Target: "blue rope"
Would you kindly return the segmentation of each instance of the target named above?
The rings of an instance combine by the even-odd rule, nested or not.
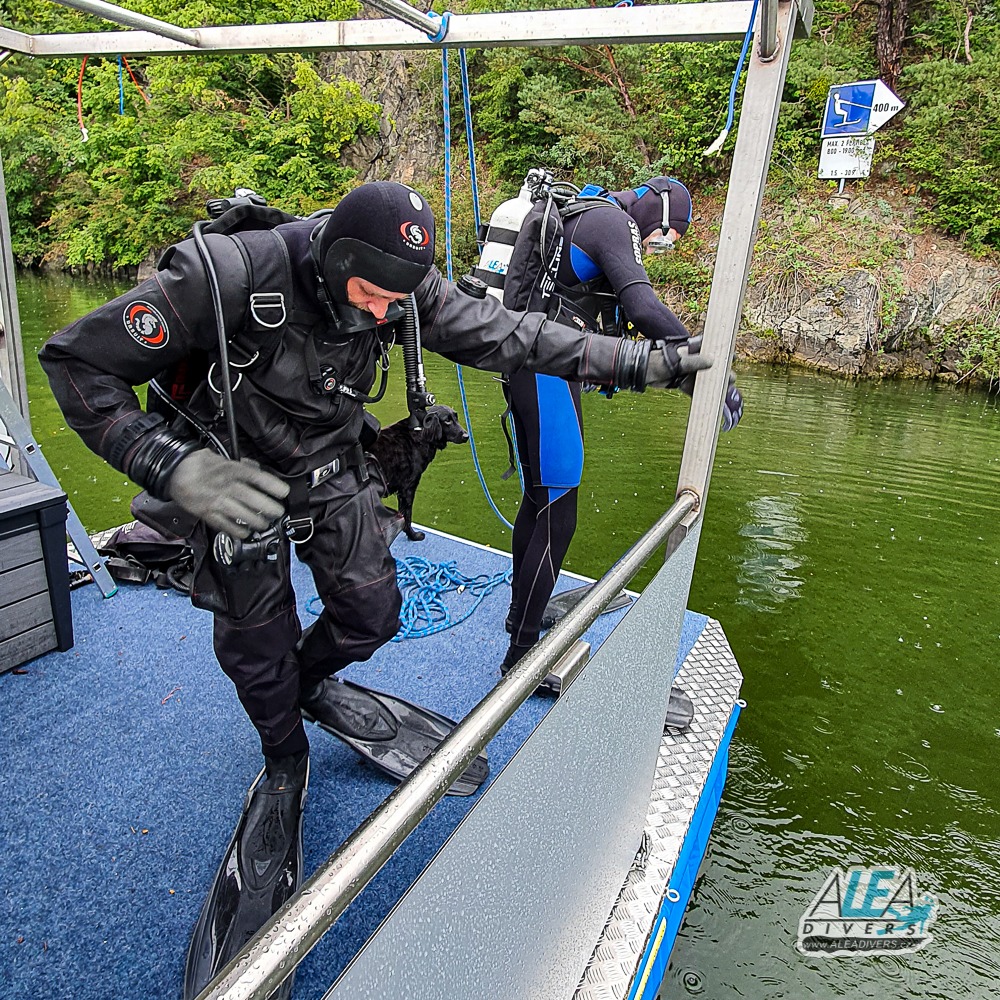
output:
[[[462,47],[459,51],[460,56],[461,74],[466,134],[470,169],[470,175],[477,243],[479,239],[479,233],[481,221],[473,130],[470,91],[466,50]]]
[[[505,518],[494,501],[484,478],[479,458],[469,411],[462,369],[461,365],[456,364],[456,368],[466,428],[469,434],[469,442],[475,470],[482,489],[491,508],[500,521],[513,532],[513,524]],[[518,472],[520,477],[520,468]]]
[[[409,556],[396,561],[398,585],[404,599],[400,614],[401,628],[392,641],[398,642],[411,638],[423,638],[451,628],[463,622],[475,612],[486,597],[499,587],[510,583],[512,569],[491,575],[485,574],[469,577],[460,573],[454,561],[435,563],[423,557]],[[471,604],[457,616],[445,600],[446,594],[467,595],[473,598]],[[307,603],[308,612],[317,616],[322,613],[322,602],[318,596],[313,596]]]
[[[759,0],[754,0],[748,27],[745,34],[741,51],[731,84],[730,89],[726,124],[721,133],[706,151],[705,155],[710,155],[720,151],[731,129],[734,120],[736,92],[752,36]]]
[[[437,43],[443,41],[446,36],[450,26],[451,12],[447,11],[440,15],[433,11],[427,11],[429,17],[436,19],[440,18],[440,26],[438,31],[434,34],[427,33],[427,36],[431,42]]]
[[[444,133],[445,200],[445,242],[447,279],[451,281],[453,276],[452,265],[451,203],[452,197],[450,100],[449,73],[449,58],[448,49],[442,48],[442,98]]]
[[[458,625],[474,613],[486,597],[499,587],[510,583],[512,569],[491,575],[485,574],[469,577],[460,573],[455,562],[433,563],[422,557],[411,556],[397,561],[397,575],[403,598],[401,614],[402,627],[392,641],[425,637]],[[457,617],[453,617],[452,612],[443,599],[445,595],[453,592],[459,594],[470,593],[473,598],[471,605]]]
[[[738,63],[730,89],[729,102],[726,127],[727,132],[731,127],[734,119],[735,107],[735,98],[736,92],[752,36],[759,0],[754,0],[749,23],[744,39]]]
[[[442,99],[444,126],[446,268],[448,280],[452,279],[453,269],[451,231],[452,182],[450,104],[448,62],[448,49],[442,49]],[[491,496],[483,474],[470,416],[462,369],[461,365],[456,364],[460,395],[475,470],[484,493],[493,512],[508,529],[513,530],[513,525],[502,514]],[[466,128],[470,157],[470,173],[472,178],[477,231],[478,235],[479,215],[478,196],[475,178],[475,164],[467,70],[464,48],[461,50],[462,80]]]
[[[120,116],[124,114],[124,100],[123,75],[122,56],[119,54],[117,58],[119,91],[119,112]]]

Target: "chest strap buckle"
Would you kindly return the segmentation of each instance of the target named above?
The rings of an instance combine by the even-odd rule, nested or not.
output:
[[[331,476],[336,474],[340,471],[341,465],[340,457],[335,459],[323,466],[314,469],[309,475],[310,482],[309,483],[310,488],[314,488]]]

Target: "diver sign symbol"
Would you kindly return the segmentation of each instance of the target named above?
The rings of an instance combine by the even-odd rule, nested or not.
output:
[[[830,138],[857,135],[869,135],[878,129],[905,106],[881,80],[870,80],[830,87],[822,128],[822,138]]]

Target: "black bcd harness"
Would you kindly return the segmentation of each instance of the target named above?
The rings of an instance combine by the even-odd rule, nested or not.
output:
[[[201,233],[229,236],[229,241],[212,243],[210,280],[219,288],[249,288],[245,320],[240,329],[225,336],[232,393],[238,389],[244,374],[268,364],[282,342],[296,330],[307,369],[310,394],[321,397],[344,396],[359,404],[379,401],[387,388],[388,354],[406,310],[392,302],[384,320],[340,303],[321,302],[322,312],[303,307],[297,295],[289,249],[276,227],[302,219],[266,205],[238,204],[199,228]],[[150,407],[172,418],[180,415],[218,448],[220,443],[209,427],[194,417],[188,404],[207,394],[215,410],[214,424],[223,415],[226,405],[220,356],[197,352],[156,377],[156,394],[150,396]],[[377,421],[365,412],[361,446],[338,447],[336,454],[321,456],[321,464],[304,475],[284,476],[291,488],[286,529],[294,541],[305,541],[312,533],[308,496],[310,488],[344,468],[356,467],[363,478],[368,479],[363,447],[377,435]],[[322,358],[319,348],[354,343],[359,349],[365,341],[354,339],[369,333],[367,362],[351,364],[352,370],[368,370],[373,360],[382,371],[378,390],[372,396]],[[174,248],[169,248],[157,265],[160,270],[168,266]]]
[[[550,190],[537,200],[525,219],[514,245],[504,284],[504,304],[509,308],[545,312],[550,320],[581,329],[615,335],[621,334],[616,297],[602,276],[570,287],[559,281],[558,274],[564,246],[566,222],[571,218],[600,207],[621,207],[608,198],[606,192],[592,185],[579,192],[567,195]]]

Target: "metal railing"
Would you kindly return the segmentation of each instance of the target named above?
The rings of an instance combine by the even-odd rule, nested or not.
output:
[[[135,29],[148,31],[154,34],[195,47],[200,46],[201,42],[197,32],[135,12],[101,0],[54,0],[59,4]]]
[[[293,898],[269,920],[248,944],[199,995],[195,1000],[265,1000],[294,970],[305,957],[466,768],[540,684],[563,654],[570,648],[686,516],[697,509],[699,498],[693,492],[683,492],[669,510],[624,554],[573,609],[519,662],[452,732],[435,753],[386,799],[316,872]]]
[[[405,0],[367,0],[371,5],[382,12],[403,22],[431,36],[436,35],[441,26],[441,18],[435,18],[415,8]]]

